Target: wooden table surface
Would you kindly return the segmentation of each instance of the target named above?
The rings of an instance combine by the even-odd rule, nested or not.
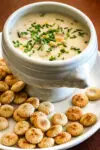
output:
[[[89,16],[93,23],[96,29],[99,43],[99,50],[100,48],[100,0],[57,0],[57,1],[65,3],[73,6],[79,9],[85,13],[85,14]],[[14,11],[20,7],[27,4],[39,1],[40,0],[0,0],[0,31],[2,31],[3,27],[4,24],[8,16]],[[75,147],[70,149],[71,150],[100,150],[100,130],[98,131],[90,138],[81,144]]]

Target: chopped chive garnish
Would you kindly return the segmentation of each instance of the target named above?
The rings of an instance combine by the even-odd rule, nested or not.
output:
[[[73,34],[74,33],[84,31],[81,29],[76,29],[71,33]]]
[[[17,36],[20,38],[21,37],[20,32],[17,32]]]
[[[62,53],[60,51],[58,54],[58,57],[60,57]]]
[[[40,17],[44,17],[46,14],[47,13],[42,13],[41,12]]]
[[[52,50],[51,46],[47,51],[47,52],[51,52]]]
[[[73,46],[69,49],[73,50],[77,50],[76,51],[81,49],[79,48],[77,48]]]
[[[64,32],[63,28],[58,25],[57,31],[60,33],[60,32],[64,34]]]
[[[31,40],[27,42],[28,43],[23,46],[25,47],[24,52],[26,53],[32,50],[33,46],[32,40]]]
[[[69,32],[66,33],[66,38],[69,38],[70,36]]]
[[[60,49],[61,54],[62,53],[65,53],[67,51],[64,49]]]
[[[45,23],[47,24],[44,24],[40,27],[44,28],[44,27],[48,28],[54,26],[49,24]]]
[[[60,46],[67,47],[66,43],[62,42],[64,43],[59,43],[56,45]]]
[[[68,27],[64,27],[64,29],[68,29]]]
[[[66,38],[69,38],[70,37],[70,33],[72,29],[73,28],[68,28],[66,34]]]
[[[67,32],[70,32],[72,29],[73,28],[68,28]]]
[[[27,35],[28,35],[28,32],[20,32],[20,36]]]
[[[86,32],[78,32],[78,35],[82,37],[84,37],[85,33]]]
[[[17,48],[21,46],[22,44],[17,40],[18,41],[13,41],[14,47]]]
[[[65,47],[66,47],[68,46],[64,43],[61,44]]]
[[[57,18],[56,20],[59,21],[64,22],[64,20],[62,19]]]
[[[79,54],[81,53],[81,52],[80,48],[72,47],[69,49],[74,50]]]
[[[53,61],[57,59],[56,58],[55,56],[50,56],[49,61]]]
[[[30,49],[26,49],[28,48],[24,49],[25,54],[26,53],[30,51]]]
[[[38,46],[40,47],[36,50],[41,50],[42,46]]]
[[[76,52],[79,54],[82,52],[79,50]]]
[[[70,39],[73,39],[77,37],[76,35],[72,35],[74,36],[70,36]]]
[[[37,22],[35,22],[31,24],[31,25],[33,28],[36,23]]]

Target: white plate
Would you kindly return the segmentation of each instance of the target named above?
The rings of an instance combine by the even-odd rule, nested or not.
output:
[[[69,142],[68,143],[57,146],[52,147],[52,148],[36,149],[34,150],[62,150],[66,149],[67,150],[67,149],[75,146],[87,139],[97,131],[100,127],[100,102],[99,100],[95,102],[89,102],[89,103],[86,107],[82,109],[83,113],[88,112],[92,112],[96,114],[98,118],[97,123],[91,127],[85,129],[84,134],[81,135],[81,136],[74,138]],[[54,102],[55,108],[55,112],[64,112],[68,109],[67,108],[71,106],[71,97],[69,97],[69,98],[61,102],[55,103]],[[0,132],[0,138],[4,133],[13,131],[13,127],[15,123],[12,119],[9,119],[9,128],[7,130]],[[9,147],[4,146],[0,144],[0,149],[9,150],[19,150],[19,148]],[[80,92],[84,92],[83,90],[79,91],[80,90],[76,90],[76,93]],[[1,50],[1,48],[0,46],[0,56],[1,57],[2,57]],[[0,42],[1,42],[1,34],[0,35]],[[1,43],[0,43],[0,45],[1,46]]]

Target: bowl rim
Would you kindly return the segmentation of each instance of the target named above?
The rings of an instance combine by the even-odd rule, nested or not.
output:
[[[89,54],[90,51],[92,46],[95,41],[96,35],[95,29],[92,22],[91,21],[84,13],[76,8],[66,4],[58,2],[44,1],[46,2],[38,2],[29,4],[22,7],[18,9],[13,13],[10,15],[5,24],[3,30],[3,38],[9,49],[15,56],[19,57],[19,59],[26,61],[28,63],[39,65],[52,66],[61,66],[66,65],[68,66],[74,64],[83,58],[88,54]],[[33,57],[26,56],[28,55],[23,55],[21,51],[16,51],[16,47],[15,49],[9,37],[9,33],[8,26],[9,26],[11,22],[16,16],[17,15],[24,10],[29,9],[32,7],[38,6],[41,5],[48,5],[46,4],[50,5],[54,5],[58,6],[56,5],[63,7],[67,9],[67,8],[72,10],[76,12],[78,14],[84,19],[85,19],[90,30],[90,38],[89,42],[87,46],[82,53],[73,57],[69,59],[64,60],[48,61],[50,60],[36,59],[38,60],[31,58]]]

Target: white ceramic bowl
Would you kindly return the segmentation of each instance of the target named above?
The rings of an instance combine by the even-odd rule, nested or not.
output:
[[[98,50],[97,38],[95,30],[93,25],[89,18],[83,13],[77,9],[72,7],[71,6],[56,2],[40,2],[36,3],[30,4],[19,9],[12,14],[8,19],[5,24],[3,31],[2,39],[2,43],[3,55],[8,64],[11,68],[13,72],[25,82],[28,84],[28,90],[30,95],[34,95],[39,97],[44,100],[48,100],[55,101],[63,99],[72,93],[74,89],[66,88],[67,87],[78,87],[82,88],[86,87],[89,83],[89,73],[91,69],[95,62],[96,58],[98,54],[97,50]],[[84,51],[80,54],[68,60],[54,61],[50,62],[45,60],[35,60],[27,56],[22,54],[20,51],[16,51],[16,50],[13,46],[12,42],[10,39],[9,33],[11,29],[15,24],[18,19],[22,16],[31,12],[57,12],[61,13],[65,15],[69,15],[76,19],[83,24],[89,29],[90,33],[90,40],[88,45]]]

